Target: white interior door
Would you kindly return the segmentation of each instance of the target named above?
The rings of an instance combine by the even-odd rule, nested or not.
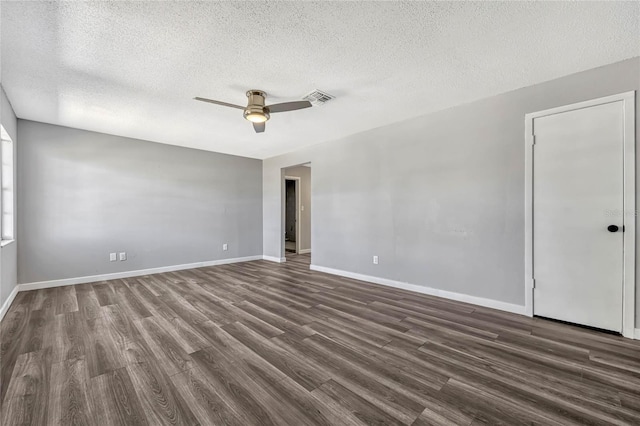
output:
[[[624,103],[619,101],[563,112],[534,119],[533,174],[533,275],[534,279],[533,312],[537,315],[619,332],[622,330],[623,303],[624,149]],[[607,229],[611,225],[619,227],[617,232]]]

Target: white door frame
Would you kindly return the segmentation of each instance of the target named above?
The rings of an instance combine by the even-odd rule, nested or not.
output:
[[[295,215],[295,224],[296,246],[296,254],[299,254],[300,248],[300,242],[299,240],[300,234],[300,184],[301,178],[293,176],[285,176],[285,185],[287,180],[291,180],[295,182],[295,202],[296,206]],[[285,233],[283,233],[283,246],[287,246],[286,245]],[[285,216],[286,214],[286,192],[283,202],[284,200],[285,208]],[[286,247],[284,256],[286,257]]]
[[[622,101],[624,110],[624,155],[623,166],[624,180],[623,184],[624,196],[622,217],[625,228],[623,235],[623,310],[622,333],[624,337],[633,338],[635,325],[635,247],[636,209],[635,176],[636,161],[635,152],[635,91],[628,92],[532,113],[525,114],[525,311],[528,316],[533,316],[533,295],[534,279],[532,275],[533,267],[533,148],[534,144],[533,127],[533,120],[537,118],[598,105]]]

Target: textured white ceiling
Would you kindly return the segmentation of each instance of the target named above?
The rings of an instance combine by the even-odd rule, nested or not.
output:
[[[7,2],[1,2],[2,82],[18,117],[147,140],[258,158],[264,158],[481,98],[640,55],[640,3],[636,2],[477,2],[331,2]],[[241,111],[193,101],[194,95],[245,104],[245,91],[251,88],[266,90],[272,102],[298,99],[316,87],[338,97],[324,106],[272,116],[265,134],[255,134],[249,122],[243,120]]]

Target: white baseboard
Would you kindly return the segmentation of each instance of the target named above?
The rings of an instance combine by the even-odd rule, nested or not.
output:
[[[9,309],[19,290],[18,291],[18,286],[15,286],[4,303],[0,309],[0,321],[2,320]]]
[[[258,260],[263,259],[262,255],[251,256],[192,263],[188,264],[174,265],[162,267],[106,274],[54,280],[19,284],[17,287],[18,291],[24,291],[71,285],[95,282],[123,278],[127,278],[152,274],[204,267]]]
[[[298,251],[298,254],[306,254],[311,253],[311,249],[302,249]]]
[[[640,340],[640,328],[636,328],[634,334],[634,339],[636,340]]]
[[[265,260],[278,263],[284,263],[286,262],[286,258],[284,257],[280,258],[271,256],[264,255],[263,254],[262,259]]]
[[[432,288],[403,282],[346,271],[315,265],[311,265],[309,269],[359,280],[420,293],[444,298],[509,312],[522,315],[525,315],[525,306],[508,303],[474,296],[442,290]]]

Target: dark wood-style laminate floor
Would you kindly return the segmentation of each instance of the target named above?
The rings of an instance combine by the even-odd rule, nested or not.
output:
[[[2,425],[28,424],[173,425],[303,425],[552,424],[640,424],[640,342],[548,321],[526,317],[309,271],[309,255],[298,255],[281,264],[259,261],[19,293],[1,325],[1,375]]]

